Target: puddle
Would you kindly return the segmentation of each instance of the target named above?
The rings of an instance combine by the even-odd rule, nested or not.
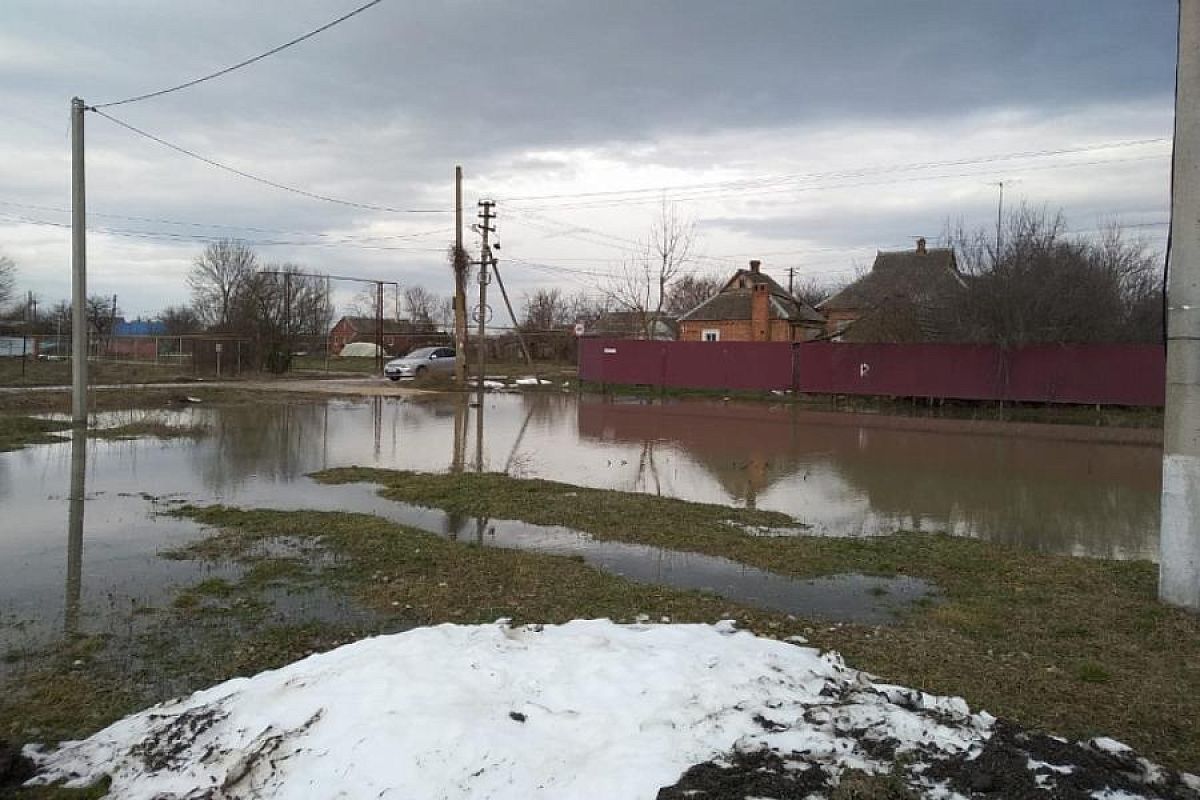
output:
[[[586,485],[785,512],[807,534],[860,536],[909,529],[939,531],[1068,554],[1107,558],[1156,557],[1161,448],[1151,442],[1121,441],[1121,432],[1044,426],[1035,432],[948,420],[920,420],[817,413],[757,403],[609,401],[569,394],[487,395],[482,409],[468,408],[464,398],[338,400],[223,408],[200,406],[98,415],[103,426],[150,420],[170,425],[205,427],[203,439],[87,441],[86,492],[72,493],[72,448],[68,442],[0,454],[0,655],[12,641],[30,642],[66,632],[119,632],[129,608],[169,603],[177,588],[217,575],[213,568],[158,556],[204,534],[198,525],[158,514],[172,501],[286,508],[318,508],[379,514],[446,535],[477,536],[482,527],[486,543],[574,554],[632,580],[707,590],[741,601],[793,613],[883,621],[926,591],[919,584],[849,576],[813,581],[793,581],[726,561],[629,545],[585,541],[575,532],[496,521],[454,520],[380,499],[372,487],[318,487],[303,476],[318,469],[351,465],[430,470],[481,468]],[[747,531],[764,537],[796,534],[786,527]]]

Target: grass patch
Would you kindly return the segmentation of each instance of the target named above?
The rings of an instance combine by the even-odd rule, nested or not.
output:
[[[25,416],[0,415],[0,452],[20,449],[28,445],[61,442],[67,438],[56,434],[70,429],[70,424],[66,422],[48,420]]]
[[[209,429],[202,425],[173,425],[163,420],[145,419],[108,428],[91,429],[88,434],[90,438],[109,440],[125,440],[145,438],[153,438],[161,440],[176,439],[186,439],[197,440],[209,434]]]
[[[209,560],[220,559],[260,563],[263,543],[275,540],[310,540],[337,557],[321,571],[325,582],[348,592],[368,606],[384,613],[402,613],[415,624],[433,624],[442,622],[487,623],[506,616],[518,622],[557,623],[580,617],[608,617],[631,620],[641,614],[693,620],[717,620],[732,610],[754,616],[754,612],[710,595],[629,583],[621,578],[596,571],[575,558],[461,544],[370,515],[339,512],[245,510],[220,506],[197,507],[185,506],[170,512],[219,529],[218,534],[174,553]]]
[[[89,381],[96,383],[143,383],[187,381],[192,379],[190,367],[182,367],[176,364],[162,364],[98,361],[88,360]],[[30,386],[67,385],[71,383],[72,366],[69,360],[44,360],[31,358],[26,358],[23,366],[20,358],[0,358],[0,386]]]
[[[457,513],[568,526],[602,538],[719,556],[798,578],[844,573],[917,576],[940,586],[946,602],[925,606],[892,627],[806,625],[804,633],[815,645],[842,651],[851,663],[891,681],[937,693],[961,695],[976,707],[1063,735],[1080,738],[1104,734],[1123,740],[1151,757],[1178,768],[1197,769],[1200,756],[1200,617],[1158,603],[1156,565],[1054,556],[962,538],[908,533],[865,539],[750,536],[729,522],[775,525],[791,523],[781,515],[489,474],[438,475],[351,468],[318,472],[314,477],[328,483],[374,481],[385,497]]]

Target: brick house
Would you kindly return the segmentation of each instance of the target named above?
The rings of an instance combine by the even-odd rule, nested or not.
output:
[[[739,269],[715,295],[679,318],[680,341],[804,341],[821,335],[825,328],[825,319],[818,311],[794,297],[769,276],[761,273],[761,261],[751,260],[748,269]]]
[[[827,319],[825,336],[832,339],[861,342],[905,342],[936,341],[940,339],[943,319],[952,306],[956,292],[965,285],[952,248],[928,248],[924,238],[918,238],[914,251],[878,251],[871,271],[817,306]]]
[[[388,354],[395,355],[406,353],[413,347],[427,342],[442,344],[445,337],[438,337],[434,326],[415,324],[408,320],[385,319],[382,326],[383,334],[383,348]],[[332,328],[329,343],[330,353],[334,355],[340,354],[344,346],[352,342],[376,343],[376,319],[372,317],[343,316]]]

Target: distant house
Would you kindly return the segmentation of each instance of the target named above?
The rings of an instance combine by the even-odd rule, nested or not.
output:
[[[414,323],[409,320],[399,320],[385,318],[382,323],[382,344],[385,351],[391,354],[403,354],[413,347],[427,342],[432,343],[437,333],[433,326]],[[375,317],[343,316],[331,329],[329,346],[331,355],[339,355],[346,344],[354,342],[376,343],[377,322]]]
[[[936,341],[941,338],[947,311],[953,303],[956,292],[964,286],[964,280],[958,269],[954,251],[950,248],[927,248],[925,238],[919,238],[913,251],[878,252],[871,271],[817,306],[826,317],[826,336],[833,339],[863,342],[899,342]]]
[[[751,260],[748,269],[739,269],[716,295],[680,317],[679,324],[681,341],[802,341],[818,337],[826,327],[824,317],[816,310],[793,296],[769,276],[761,273],[761,261]]]
[[[662,341],[675,340],[678,336],[678,326],[674,318],[664,313],[632,311],[604,312],[594,322],[587,326],[583,336],[616,339],[646,339]]]
[[[113,323],[112,336],[163,336],[167,334],[166,324],[160,321],[137,319],[128,321],[119,316]]]

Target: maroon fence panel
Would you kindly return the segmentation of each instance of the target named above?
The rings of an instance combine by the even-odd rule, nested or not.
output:
[[[974,399],[981,400],[999,399],[1004,377],[1004,367],[1000,349],[987,346],[931,344],[869,344],[809,343],[797,347],[797,390],[807,393]]]
[[[754,390],[787,389],[793,385],[791,343],[709,342],[659,342],[663,349],[663,385],[676,388],[696,388]]]
[[[927,344],[897,344],[702,342],[661,342],[594,340],[580,341],[580,378],[589,382],[691,388],[764,390],[792,388],[805,393],[986,400],[1163,406],[1166,362],[1159,345],[1049,345],[1007,350],[989,345]]]
[[[1160,345],[1136,345],[1104,344],[1100,345],[1057,345],[1031,346],[1012,351],[1007,399],[1054,402],[1160,406],[1165,403],[1165,353]]]

